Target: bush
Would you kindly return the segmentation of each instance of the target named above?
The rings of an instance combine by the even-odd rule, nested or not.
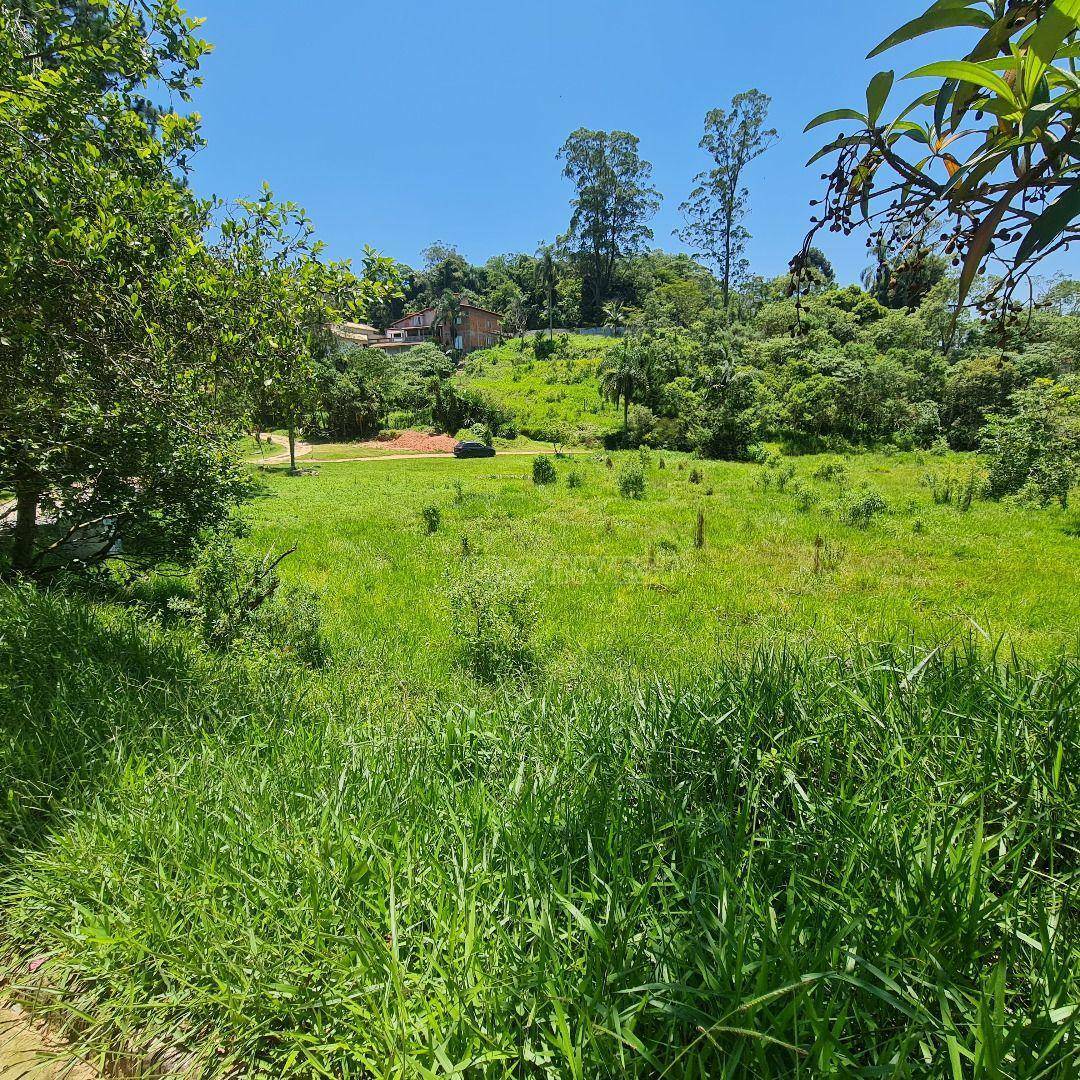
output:
[[[261,558],[240,551],[231,535],[221,534],[211,540],[200,555],[193,574],[194,595],[188,600],[173,601],[170,606],[174,613],[183,615],[193,621],[206,645],[217,651],[223,651],[243,643],[290,654],[304,663],[317,666],[325,661],[327,654],[316,597],[309,591],[297,586],[284,586],[276,570],[285,555],[274,556],[270,552]]]
[[[812,487],[800,480],[796,480],[792,486],[792,494],[795,498],[798,509],[803,512],[807,512],[820,501],[821,496]]]
[[[846,524],[866,529],[876,517],[888,511],[888,505],[880,493],[869,487],[864,487],[853,493],[842,505],[840,511],[840,518]]]
[[[431,536],[437,532],[441,523],[441,512],[438,506],[434,505],[428,505],[423,508],[422,515],[426,533]]]
[[[536,662],[533,635],[537,612],[530,584],[509,568],[469,559],[464,562],[449,584],[448,595],[456,641],[464,664],[478,679],[491,682],[504,677],[526,675],[535,668]]]
[[[468,430],[468,438],[472,440],[479,441],[490,447],[493,445],[493,433],[491,427],[486,423],[473,423]]]
[[[622,497],[630,499],[641,499],[645,496],[646,483],[645,472],[640,460],[630,460],[620,469],[617,479],[618,488]]]
[[[989,493],[994,498],[1019,494],[1024,501],[1045,505],[1055,500],[1067,508],[1068,494],[1080,475],[1080,394],[1068,379],[1057,382],[1041,379],[1028,389],[1014,394],[1011,400],[1016,410],[1013,415],[994,415],[983,432],[982,445],[989,458]]]
[[[533,460],[532,473],[534,485],[543,485],[555,483],[557,476],[555,467],[550,457],[543,455],[538,455]]]
[[[778,455],[768,461],[763,470],[758,476],[758,483],[762,491],[768,491],[774,484],[780,492],[784,492],[791,481],[795,478],[796,472],[794,465],[790,462],[786,462]]]
[[[556,341],[540,334],[535,334],[532,338],[532,349],[534,355],[537,360],[547,360],[555,354],[557,348]]]
[[[849,469],[844,462],[837,460],[824,463],[815,470],[812,475],[813,479],[823,482],[836,484],[841,487],[846,486],[850,476]]]
[[[577,489],[583,486],[584,480],[582,474],[575,466],[568,471],[566,479],[567,487],[571,489]]]
[[[699,484],[702,482],[703,476],[700,470],[696,467],[692,467],[689,473],[688,478],[689,482],[695,484]]]
[[[954,503],[963,511],[969,510],[974,499],[982,492],[983,483],[977,469],[970,469],[966,477],[962,478],[950,470],[943,474],[932,472],[925,474],[920,482],[930,490],[933,502],[938,505],[946,505]]]

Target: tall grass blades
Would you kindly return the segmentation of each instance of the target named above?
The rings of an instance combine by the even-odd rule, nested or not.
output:
[[[853,645],[830,652],[757,646],[686,686],[591,681],[458,696],[458,705],[404,701],[390,683],[381,698],[353,694],[322,674],[233,667],[123,613],[85,609],[65,599],[4,593],[0,677],[7,689],[0,759],[8,792],[2,950],[16,987],[39,979],[38,1003],[90,1045],[183,1044],[183,1062],[198,1074],[300,1076],[796,1077],[1063,1077],[1075,1074],[1080,970],[1076,916],[1080,666],[1074,658],[1034,664],[964,644],[938,649]],[[28,961],[47,958],[31,978]]]

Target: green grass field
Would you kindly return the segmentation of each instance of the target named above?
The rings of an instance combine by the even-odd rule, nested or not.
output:
[[[967,461],[869,454],[848,458],[851,490],[871,482],[890,507],[864,530],[841,521],[839,486],[811,478],[825,458],[794,460],[818,504],[804,511],[792,491],[761,490],[762,467],[652,454],[642,501],[620,497],[616,478],[636,454],[556,460],[557,483],[534,486],[529,457],[324,464],[311,476],[261,470],[262,494],[247,507],[252,550],[298,545],[282,571],[318,591],[335,659],[320,672],[250,650],[215,656],[154,607],[29,590],[0,590],[0,787],[0,953],[8,985],[90,1053],[175,1051],[172,1062],[197,1076],[658,1078],[833,1077],[1065,1078],[1076,1074],[1080,989],[1078,878],[1080,540],[1065,532],[1065,514],[976,501],[969,512],[933,504],[919,477]],[[447,600],[467,536],[470,562],[503,567],[533,589],[539,669],[530,677],[487,686],[463,668]],[[421,510],[440,508],[439,530],[426,534]],[[705,511],[705,547],[693,543],[699,508]]]
[[[597,369],[606,352],[616,344],[615,339],[569,334],[569,356],[535,360],[531,345],[522,351],[519,340],[472,354],[457,379],[461,385],[487,394],[513,409],[525,435],[535,435],[561,424],[592,437],[602,438],[621,429],[621,411],[600,396]]]
[[[541,608],[537,636],[552,671],[567,674],[600,670],[669,675],[698,672],[725,649],[780,635],[820,638],[828,643],[913,636],[930,644],[971,633],[989,643],[1001,637],[1035,655],[1075,647],[1080,619],[1080,539],[1064,534],[1062,512],[1015,509],[979,501],[965,514],[953,506],[935,506],[919,481],[925,471],[945,468],[939,459],[866,454],[851,459],[851,488],[869,482],[884,494],[892,510],[864,530],[841,523],[832,505],[841,497],[835,485],[808,479],[825,458],[797,458],[798,472],[821,497],[819,505],[804,513],[791,493],[759,490],[761,466],[696,461],[677,454],[653,454],[643,501],[625,500],[616,491],[616,473],[630,454],[612,454],[613,470],[602,453],[562,460],[557,484],[538,488],[532,482],[530,457],[328,465],[302,482],[276,472],[250,513],[255,548],[299,546],[282,570],[318,590],[336,643],[383,669],[440,683],[454,670],[445,580],[459,560],[462,537],[485,559],[510,566],[533,584]],[[428,537],[421,526],[421,509],[433,503],[443,514],[439,533]],[[705,513],[706,547],[693,547],[698,509]],[[566,486],[571,469],[583,477],[580,489]],[[824,540],[815,573],[815,539]],[[692,468],[702,472],[701,484],[689,482]]]

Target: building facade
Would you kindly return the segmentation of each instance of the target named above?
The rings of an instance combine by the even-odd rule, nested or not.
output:
[[[389,325],[386,336],[390,343],[414,344],[425,341],[435,341],[447,349],[468,352],[497,344],[502,334],[502,319],[497,313],[466,303],[461,303],[452,325],[443,322],[436,327],[436,308],[430,307],[409,314]]]

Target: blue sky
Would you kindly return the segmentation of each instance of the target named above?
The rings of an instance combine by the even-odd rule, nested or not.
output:
[[[861,103],[869,77],[886,65],[908,70],[931,57],[926,45],[913,44],[871,63],[862,59],[878,39],[926,7],[928,0],[865,4],[864,0],[760,0],[756,3],[692,0],[541,0],[532,4],[462,0],[455,4],[306,0],[186,0],[189,13],[207,18],[202,34],[215,45],[196,101],[209,145],[196,160],[195,187],[226,198],[255,194],[266,179],[278,195],[305,205],[333,257],[357,257],[365,244],[417,266],[421,249],[434,240],[451,243],[474,262],[507,251],[531,251],[565,229],[571,192],[554,155],[568,133],[579,126],[628,130],[638,135],[665,203],[652,224],[656,246],[682,250],[671,234],[681,221],[676,208],[707,159],[697,147],[705,112],[752,86],[773,97],[771,121],[782,137],[752,171],[751,260],[756,273],[782,273],[808,226],[808,200],[820,192],[819,169],[803,167],[823,133],[801,134],[807,120],[827,108]],[[861,238],[829,237],[824,246],[844,280],[856,280],[867,259]]]

